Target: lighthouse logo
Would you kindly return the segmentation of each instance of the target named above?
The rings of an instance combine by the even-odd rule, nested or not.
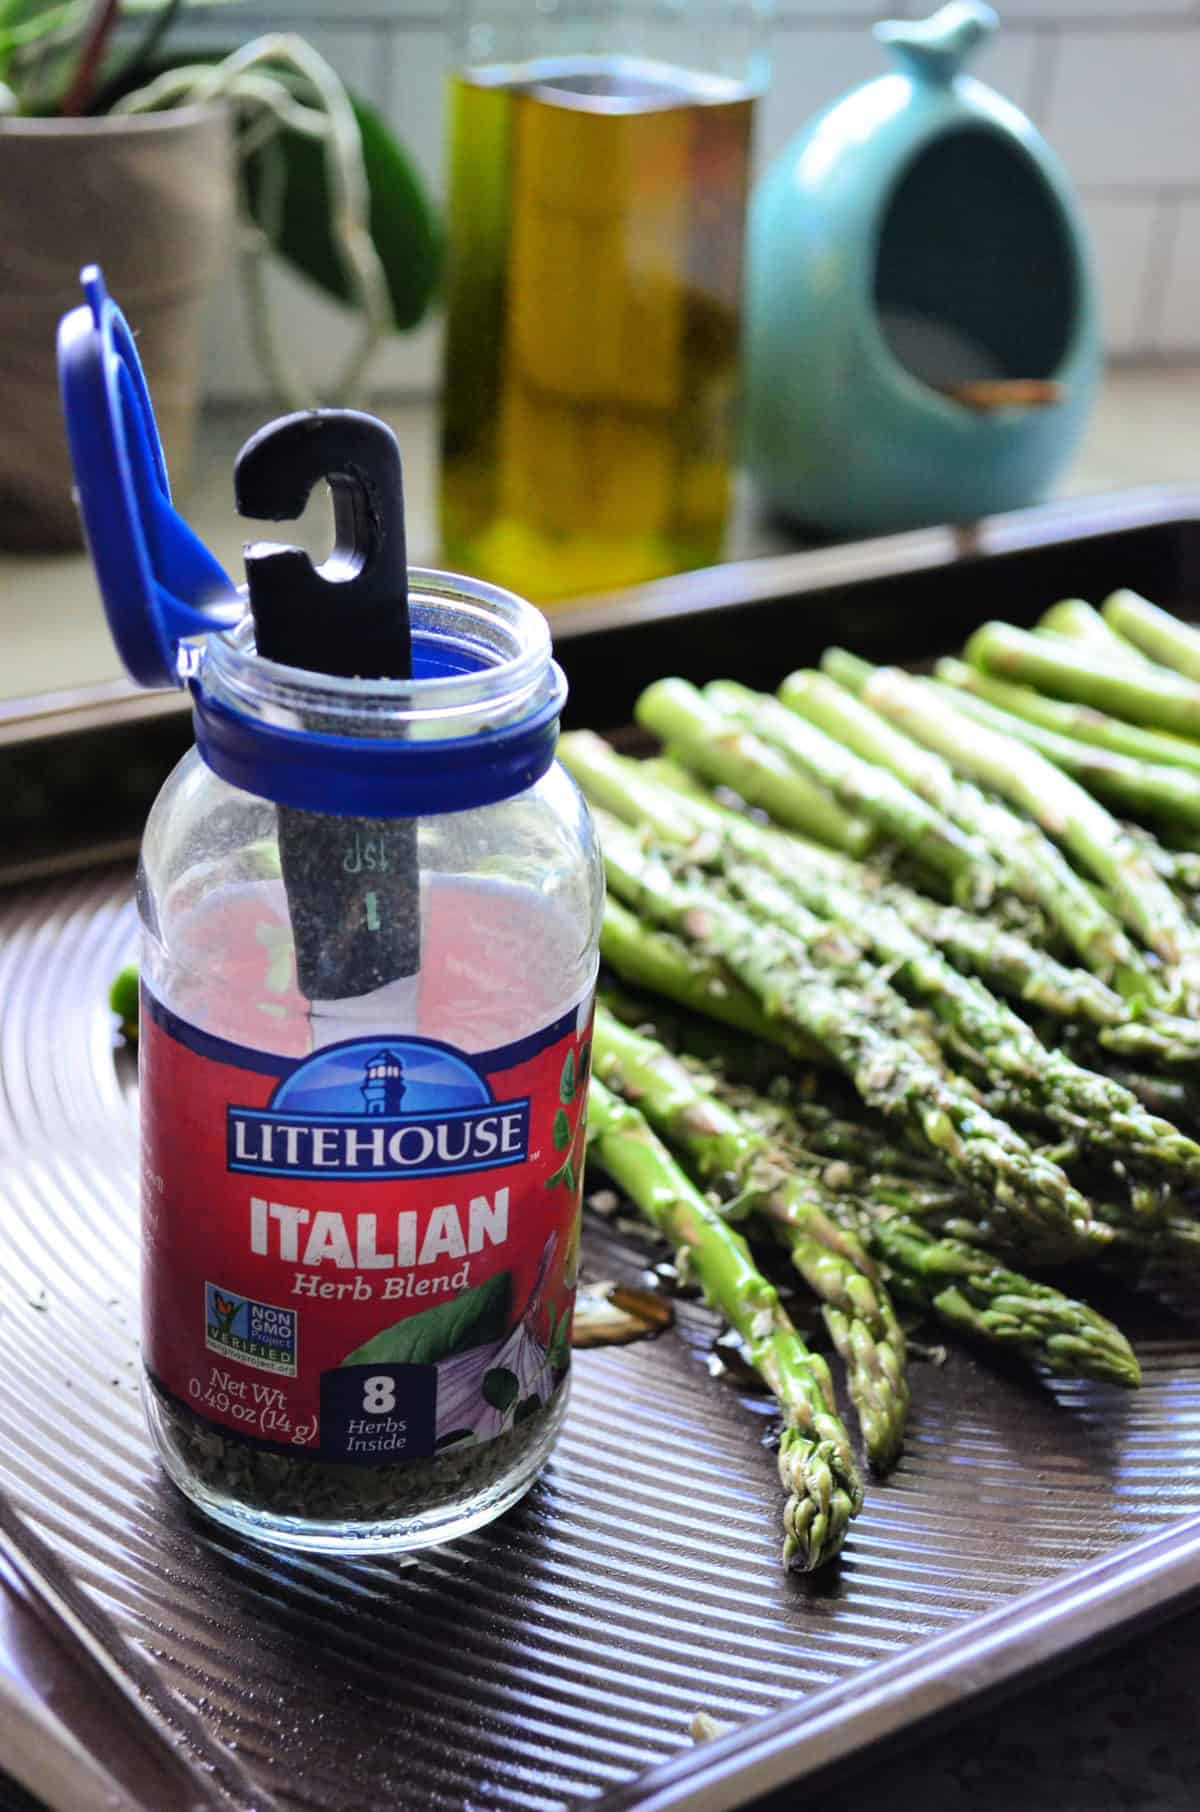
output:
[[[366,1115],[371,1116],[399,1117],[406,1089],[403,1058],[395,1051],[388,1049],[374,1054],[365,1065],[362,1089]]]
[[[460,1052],[435,1041],[400,1037],[388,1041],[360,1039],[325,1048],[296,1066],[277,1086],[266,1109],[232,1105],[227,1110],[227,1167],[232,1172],[314,1178],[343,1176],[366,1180],[489,1170],[522,1164],[528,1155],[530,1099],[496,1100],[487,1081]]]

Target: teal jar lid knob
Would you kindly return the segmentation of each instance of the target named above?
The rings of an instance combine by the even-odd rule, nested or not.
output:
[[[892,51],[903,69],[916,80],[942,85],[949,84],[978,46],[993,34],[1000,23],[995,9],[979,0],[952,0],[926,20],[884,20],[874,27],[874,35]]]

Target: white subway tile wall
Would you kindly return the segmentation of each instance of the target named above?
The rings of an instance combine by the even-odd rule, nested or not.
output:
[[[1174,200],[1164,250],[1161,305],[1156,326],[1156,347],[1164,354],[1194,353],[1200,342],[1200,196]]]
[[[976,59],[976,73],[1028,113],[1060,153],[1081,197],[1096,255],[1107,347],[1115,358],[1200,355],[1200,0],[999,0],[1001,31]],[[444,77],[453,60],[460,0],[254,0],[249,7],[192,16],[187,39],[214,45],[258,31],[292,29],[306,34],[347,80],[383,109],[439,196],[442,189]],[[887,12],[917,17],[933,9],[933,0],[903,0],[891,7],[866,0],[777,0],[772,87],[761,112],[759,160],[774,156],[815,110],[885,68],[886,58],[869,33],[871,21]],[[353,343],[353,327],[338,310],[280,271],[272,284],[295,364],[309,380],[327,379]],[[209,394],[231,398],[262,390],[232,271],[211,312],[206,365]],[[439,334],[436,324],[391,344],[375,370],[381,390],[420,391],[437,383]]]

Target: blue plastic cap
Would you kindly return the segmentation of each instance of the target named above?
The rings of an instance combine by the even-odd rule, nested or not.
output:
[[[106,290],[100,269],[93,264],[81,273],[86,302],[63,317],[58,334],[59,381],[80,510],[110,629],[123,662],[134,680],[145,687],[181,686],[194,668],[196,651],[182,646],[189,639],[229,628],[246,608],[232,580],[172,505],[164,456],[143,372],[129,326]]]

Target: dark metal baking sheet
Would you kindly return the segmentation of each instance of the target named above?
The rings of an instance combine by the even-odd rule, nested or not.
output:
[[[891,1481],[874,1485],[837,1570],[815,1581],[783,1576],[776,1558],[780,1496],[768,1443],[771,1405],[711,1375],[706,1362],[716,1323],[699,1305],[683,1304],[677,1329],[648,1345],[580,1353],[568,1430],[549,1470],[521,1506],[495,1526],[414,1562],[332,1563],[259,1551],[194,1519],[153,1465],[136,1394],[136,1115],[131,1068],[114,1062],[105,983],[134,945],[130,868],[126,863],[12,889],[0,902],[0,1479],[121,1632],[139,1644],[220,1739],[293,1812],[564,1812],[588,1804],[608,1812],[723,1812],[786,1780],[817,1781],[861,1752],[1164,1607],[1200,1587],[1200,1305],[1119,1299],[1147,1376],[1136,1396],[1089,1384],[1044,1384],[955,1350],[944,1367],[917,1362],[910,1446]],[[1104,577],[1088,566],[1088,545],[1061,546],[1003,606],[986,565],[976,569],[965,616],[1029,614],[1066,590],[1092,593],[1129,579],[1168,602],[1200,594],[1200,509],[1109,536]],[[647,1260],[643,1244],[592,1218],[585,1253],[592,1275],[636,1277]],[[723,607],[707,671],[742,672],[760,657],[740,611]],[[698,1709],[733,1727],[724,1738],[694,1750],[687,1732]],[[793,634],[765,650],[773,668],[804,656]],[[623,640],[628,671],[640,679],[644,653],[636,632]],[[676,624],[673,668],[693,659],[688,637]]]
[[[1190,1306],[1124,1305],[1147,1376],[1136,1396],[1089,1384],[1042,1384],[954,1351],[944,1366],[917,1363],[909,1448],[891,1481],[873,1486],[837,1569],[817,1581],[785,1577],[776,1561],[780,1494],[768,1445],[771,1405],[711,1376],[705,1360],[716,1323],[699,1305],[684,1304],[678,1329],[647,1345],[581,1353],[567,1432],[553,1463],[523,1505],[495,1526],[414,1563],[297,1561],[256,1549],[195,1520],[158,1472],[149,1451],[136,1392],[136,1140],[132,1074],[114,1063],[103,983],[133,944],[130,874],[124,867],[9,894],[0,913],[0,1001],[4,1166],[0,1189],[0,1479],[113,1618],[286,1806],[310,1812],[478,1812],[485,1807],[557,1812],[599,1797],[607,1812],[675,1808],[722,1812],[774,1783],[804,1775],[1200,1583],[1200,1315]],[[647,1261],[644,1245],[591,1219],[585,1256],[592,1273],[636,1277]],[[717,1745],[693,1752],[687,1730],[697,1709],[737,1728]]]

